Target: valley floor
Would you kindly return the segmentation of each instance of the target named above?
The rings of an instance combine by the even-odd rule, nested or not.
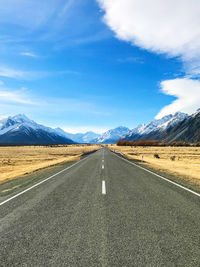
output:
[[[98,145],[61,145],[59,146],[21,146],[11,147],[13,146],[5,147],[0,147],[0,183],[4,182],[8,180],[22,176],[33,172],[40,169],[55,165],[61,163],[74,161],[78,161],[83,154],[102,148]]]

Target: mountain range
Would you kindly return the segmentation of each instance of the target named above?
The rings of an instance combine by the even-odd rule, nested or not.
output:
[[[64,130],[58,127],[58,128],[55,129],[57,132],[58,133],[63,136],[72,140],[77,143],[91,143],[92,140],[100,136],[100,135],[91,131],[85,132],[87,133],[78,133],[74,134],[65,132]]]
[[[91,143],[104,144],[112,143],[116,143],[119,139],[130,131],[130,129],[126,127],[121,126],[114,129],[109,130],[104,133],[98,137],[92,140],[91,139]]]
[[[179,112],[178,112],[173,115],[172,114],[165,116],[164,117],[160,119],[154,120],[147,124],[140,125],[135,128],[131,130],[126,134],[121,137],[121,139],[129,140],[162,140],[164,141],[162,137],[163,133],[168,133],[170,129],[172,129],[181,122],[188,118],[190,116],[187,114]]]
[[[149,123],[140,125],[130,130],[129,128],[121,126],[107,131],[100,135],[93,132],[80,133],[74,134],[65,132],[63,129],[59,128],[54,129],[42,125],[35,122],[24,115],[20,114],[8,118],[0,119],[0,144],[62,144],[85,143],[93,143],[102,144],[115,143],[120,139],[131,141],[132,140],[155,140],[168,142],[175,141],[200,142],[200,108],[197,112],[191,115],[179,112],[168,115],[160,119],[154,120]]]
[[[193,143],[200,142],[200,110],[196,110],[198,111],[182,120],[173,127],[169,127],[159,133],[155,132],[152,133],[152,136],[156,138],[153,138],[160,141],[169,142],[178,141],[189,142]],[[150,139],[150,136],[144,136],[144,138],[146,138]]]
[[[101,135],[98,134],[91,131],[84,133],[78,133],[74,134],[66,132],[62,129],[58,127],[58,128],[53,129],[49,127],[44,126],[35,122],[31,120],[26,116],[22,114],[19,114],[12,117],[5,118],[0,120],[0,144],[61,144],[86,143],[96,143],[100,144],[105,143],[114,143],[130,130],[125,127],[119,127],[115,129],[110,130]]]
[[[161,134],[162,133],[174,127],[180,122],[189,117],[187,114],[179,112],[178,112],[173,115],[171,114],[164,117],[160,119],[154,120],[149,123],[145,124],[138,125],[137,127],[130,130],[129,128],[120,126],[114,129],[112,129],[104,133],[97,138],[91,141],[93,143],[98,143],[102,144],[115,143],[120,139],[129,140],[127,141],[144,139],[148,140],[149,139],[153,140],[162,139]]]
[[[73,134],[65,132],[63,129],[59,128],[53,129],[49,127],[44,126],[35,122],[35,121],[31,120],[23,114],[19,114],[14,116],[2,119],[0,119],[0,143],[4,144],[62,144],[85,143],[90,143],[90,141],[98,137],[100,135],[95,133],[90,131],[91,132]]]
[[[0,120],[0,143],[3,144],[73,144],[74,142],[72,140],[61,135],[55,130],[51,128],[38,124],[24,115],[20,114],[15,116],[6,118]]]

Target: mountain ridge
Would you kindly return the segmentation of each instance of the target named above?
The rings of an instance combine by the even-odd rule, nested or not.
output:
[[[103,144],[112,143],[116,143],[123,135],[129,131],[130,131],[130,129],[126,127],[122,126],[118,126],[120,127],[117,127],[113,129],[111,129],[105,132],[97,138],[91,141],[92,143]]]
[[[61,128],[59,127],[58,126],[55,130],[62,135],[68,138],[69,138],[75,142],[80,143],[90,143],[91,141],[92,140],[100,136],[100,135],[92,131],[88,131],[85,133],[76,133],[74,134],[66,132]]]
[[[0,144],[62,144],[85,143],[91,143],[102,144],[115,143],[120,139],[129,141],[134,140],[155,140],[167,142],[175,141],[198,142],[200,141],[200,109],[191,115],[180,112],[176,112],[174,115],[170,114],[160,119],[152,121],[146,124],[142,124],[132,129],[122,126],[117,127],[109,130],[100,135],[90,131],[83,133],[72,134],[66,132],[59,127],[55,129],[39,124],[29,118],[23,114],[20,114],[0,119]]]
[[[176,112],[174,115],[170,114],[160,119],[154,120],[146,124],[142,124],[140,127],[140,125],[133,129],[126,135],[122,136],[122,139],[130,141],[131,140],[136,140],[153,139],[157,140],[157,135],[162,132],[170,128],[172,128],[177,124],[187,118],[189,115],[185,113],[180,112]]]
[[[10,116],[1,120],[0,121],[0,143],[7,144],[73,144],[74,142],[70,139],[67,138],[60,135],[53,129],[49,127],[44,126],[33,121],[23,114],[19,114],[14,116]]]

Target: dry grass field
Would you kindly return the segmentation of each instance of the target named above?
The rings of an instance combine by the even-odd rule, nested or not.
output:
[[[48,146],[30,146],[4,147],[0,147],[0,183],[32,172],[40,169],[60,163],[71,161],[78,161],[83,153],[89,152],[91,151],[100,149],[100,146],[96,145],[69,145],[65,146],[52,147]]]
[[[146,165],[160,171],[163,171],[176,176],[184,179],[188,181],[193,184],[200,185],[200,147],[144,147],[136,146],[138,147],[109,145],[109,148],[113,150],[118,151],[124,154],[127,158],[132,159],[141,160],[143,155],[144,162],[142,164]],[[155,158],[154,154],[158,154],[159,158]]]

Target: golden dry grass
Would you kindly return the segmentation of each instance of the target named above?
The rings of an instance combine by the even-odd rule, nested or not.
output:
[[[158,170],[167,172],[178,177],[180,177],[194,184],[200,185],[200,147],[138,147],[109,145],[109,148],[123,153],[127,158],[132,159],[141,160],[143,155],[144,162],[143,164]],[[158,154],[160,158],[154,158],[154,154]],[[175,160],[173,162],[171,159],[172,156],[175,156]]]
[[[21,147],[23,146],[11,147],[0,147],[0,183],[4,181],[8,180],[30,173],[39,169],[54,165],[60,163],[71,161],[78,161],[83,153],[89,152],[95,150],[100,149],[100,146],[96,145],[88,146],[90,145],[70,145],[66,146],[60,146],[56,147],[44,146],[27,146]]]

